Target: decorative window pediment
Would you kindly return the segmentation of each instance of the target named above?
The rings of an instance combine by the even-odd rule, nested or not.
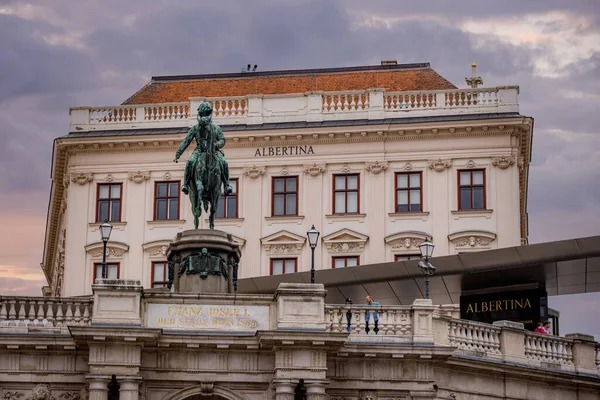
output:
[[[168,247],[171,241],[169,240],[158,240],[156,241],[149,242],[142,245],[143,250],[152,258],[165,258]]]
[[[282,230],[274,234],[261,238],[261,243],[268,255],[299,255],[306,240],[306,238],[284,230]]]
[[[495,233],[484,231],[463,231],[454,233],[448,236],[448,238],[454,245],[456,249],[460,249],[461,252],[476,251],[491,248],[491,242],[495,240],[497,236]]]
[[[323,237],[322,240],[330,253],[340,253],[359,254],[363,252],[365,245],[369,238],[370,237],[348,229],[343,229]]]
[[[404,231],[389,236],[384,239],[391,249],[393,254],[419,254],[420,251],[419,246],[427,238],[431,238],[431,235],[424,232],[412,231]]]
[[[107,259],[115,259],[122,258],[124,253],[129,250],[129,245],[122,243],[109,241],[107,245]],[[99,258],[100,260],[103,256],[103,242],[98,242],[85,246],[86,251],[93,259]]]

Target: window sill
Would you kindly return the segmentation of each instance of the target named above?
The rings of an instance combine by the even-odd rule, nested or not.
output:
[[[420,219],[424,221],[426,221],[428,216],[429,216],[430,212],[398,212],[394,213],[387,213],[393,223],[397,220],[416,220]]]
[[[304,216],[272,216],[270,217],[265,217],[266,222],[269,226],[273,224],[284,224],[295,223],[299,225],[301,225],[304,219]]]
[[[112,222],[108,221],[112,226],[114,230],[122,231],[124,230],[127,223],[127,222],[118,221]],[[94,223],[89,223],[88,225],[92,232],[98,231],[100,226],[104,222],[96,222]]]
[[[340,221],[346,222],[357,221],[361,223],[363,223],[366,216],[366,214],[354,214],[348,213],[346,214],[335,214],[325,215],[326,219],[327,219],[329,224],[332,224],[335,220],[335,222]]]
[[[454,217],[455,221],[456,219],[467,218],[474,218],[485,217],[486,219],[490,219],[493,212],[493,210],[489,209],[483,209],[481,210],[461,210],[451,211],[451,213]]]
[[[181,228],[186,221],[184,220],[153,220],[151,221],[147,221],[148,226],[149,224],[149,229],[151,230],[157,227],[174,227]]]
[[[244,218],[215,218],[214,223],[215,221],[215,226],[234,226],[241,227],[243,222],[244,222]],[[208,218],[206,218],[204,222],[208,223]]]

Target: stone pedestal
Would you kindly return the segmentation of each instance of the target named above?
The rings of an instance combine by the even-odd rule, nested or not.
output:
[[[239,246],[230,235],[220,230],[198,229],[184,231],[178,234],[167,250],[167,258],[169,262],[169,287],[174,286],[174,292],[215,293],[233,293],[237,287],[237,268],[241,254]]]

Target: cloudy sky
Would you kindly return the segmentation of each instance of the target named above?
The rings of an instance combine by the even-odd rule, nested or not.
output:
[[[530,239],[532,243],[600,234],[600,3],[596,0],[454,0],[385,1],[342,0],[168,1],[70,0],[0,1],[0,293],[38,295],[44,282],[40,269],[49,190],[52,140],[68,132],[68,107],[82,105],[96,106],[120,104],[154,75],[235,72],[248,63],[259,65],[259,70],[328,67],[377,64],[383,59],[396,59],[399,63],[430,62],[435,70],[460,87],[464,87],[464,77],[470,74],[470,64],[475,61],[486,86],[520,85],[521,113],[536,118],[529,193]],[[562,332],[578,331],[600,335],[600,294],[552,297],[549,305],[562,311]]]

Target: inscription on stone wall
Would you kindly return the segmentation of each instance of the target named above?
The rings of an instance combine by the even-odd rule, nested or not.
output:
[[[312,145],[305,146],[301,145],[302,146],[281,146],[267,147],[257,148],[254,157],[284,156],[289,156],[304,155],[315,154]]]
[[[269,329],[269,306],[243,306],[176,304],[148,304],[147,313],[147,327],[180,330],[219,330],[252,331]]]

